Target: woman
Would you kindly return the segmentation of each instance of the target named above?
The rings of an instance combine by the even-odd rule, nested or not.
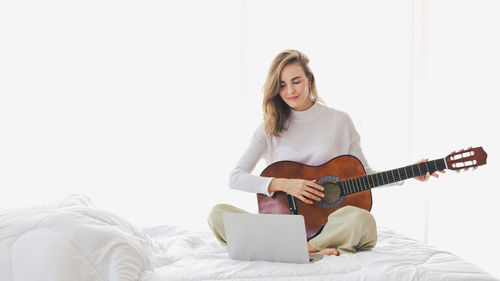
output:
[[[295,50],[285,50],[276,56],[270,67],[264,87],[264,98],[263,102],[264,122],[255,132],[247,149],[230,175],[230,188],[272,196],[274,192],[279,191],[287,193],[309,204],[322,199],[324,188],[312,180],[259,177],[251,174],[260,159],[265,158],[268,164],[284,160],[294,161],[307,165],[320,165],[337,156],[348,154],[356,156],[362,163],[368,175],[374,172],[368,164],[362,152],[359,136],[349,116],[344,112],[325,106],[318,97],[314,75],[308,66],[309,60],[303,53]],[[376,225],[373,216],[366,210],[351,206],[345,206],[329,215],[328,220],[320,233],[308,242],[309,252],[331,255],[370,249],[375,246],[377,239]],[[208,219],[209,226],[221,243],[226,243],[222,216],[223,212],[247,212],[231,205],[221,204],[213,208]],[[430,177],[428,173],[417,180],[426,181]],[[434,172],[432,176],[439,177]]]

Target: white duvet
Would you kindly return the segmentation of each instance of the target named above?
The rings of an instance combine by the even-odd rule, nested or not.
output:
[[[148,280],[153,270],[151,260],[157,250],[155,243],[139,229],[117,216],[105,211],[95,208],[87,197],[80,195],[75,195],[50,205],[33,208],[13,209],[0,209],[0,280],[32,281],[51,280],[79,281]]]
[[[196,231],[176,226],[160,226],[141,230],[117,216],[94,207],[86,196],[76,195],[57,203],[35,208],[11,209],[0,209],[0,281],[63,280],[91,281],[138,280],[142,281],[191,280],[378,280],[384,281],[397,280],[497,280],[479,268],[448,252],[438,250],[385,228],[379,228],[378,243],[374,250],[338,256],[328,256],[313,264],[294,264],[238,261],[229,259],[226,246],[221,246],[209,231]]]

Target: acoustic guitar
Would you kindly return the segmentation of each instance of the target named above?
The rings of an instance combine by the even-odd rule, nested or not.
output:
[[[359,159],[351,155],[343,155],[335,158],[319,166],[306,165],[291,161],[282,161],[274,163],[263,170],[260,176],[280,178],[293,178],[309,180],[317,180],[316,183],[324,187],[324,196],[321,201],[317,201],[311,205],[304,202],[282,192],[275,192],[272,197],[261,194],[257,194],[259,213],[268,214],[299,214],[304,216],[307,236],[309,239],[317,234],[326,222],[330,214],[346,205],[351,205],[370,211],[372,206],[371,188],[380,186],[424,175],[428,172],[431,174],[437,171],[448,169],[457,171],[466,170],[486,164],[487,155],[481,146],[451,153],[447,157],[374,174],[367,175]]]

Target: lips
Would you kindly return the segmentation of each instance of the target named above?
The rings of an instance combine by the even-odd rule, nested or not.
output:
[[[286,98],[291,101],[295,101],[299,96],[294,96],[296,97],[292,97]]]

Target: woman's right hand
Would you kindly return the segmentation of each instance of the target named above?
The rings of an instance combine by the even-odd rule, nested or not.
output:
[[[291,195],[299,199],[308,204],[314,204],[311,200],[320,201],[324,195],[321,191],[325,189],[320,185],[316,184],[316,180],[290,179],[277,178],[273,178],[269,186],[269,192],[282,191]]]

